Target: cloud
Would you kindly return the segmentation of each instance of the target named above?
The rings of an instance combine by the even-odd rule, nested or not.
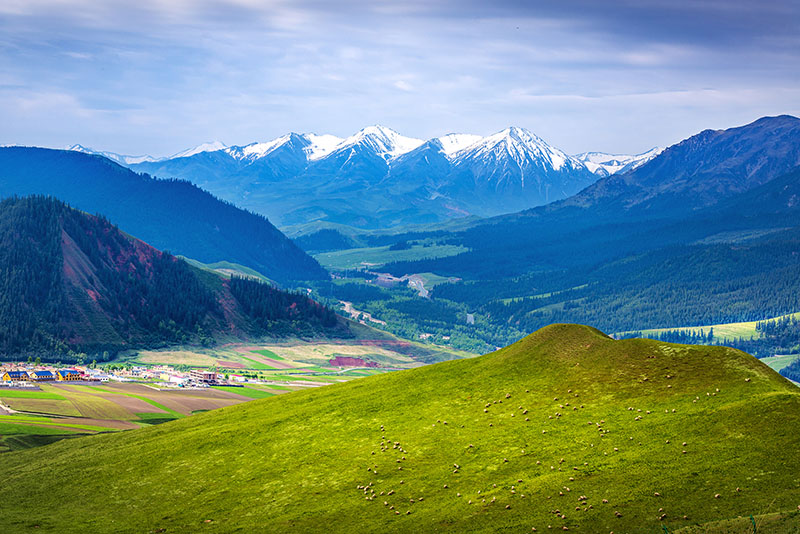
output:
[[[347,135],[366,124],[382,123],[419,138],[459,130],[487,134],[513,123],[526,126],[568,151],[590,150],[593,139],[615,152],[637,151],[677,138],[704,122],[721,126],[738,124],[757,113],[800,113],[795,87],[800,86],[800,6],[789,0],[758,4],[739,0],[560,1],[480,0],[403,1],[235,0],[106,0],[7,0],[0,3],[0,84],[8,102],[31,102],[18,106],[0,134],[4,143],[33,138],[38,127],[41,143],[59,147],[80,140],[116,152],[165,154],[177,152],[204,139],[221,139],[229,144],[269,139],[294,129]],[[54,114],[48,121],[39,110],[50,105]]]
[[[394,87],[401,90],[402,91],[410,92],[414,91],[414,87],[410,84],[407,82],[402,80],[398,80],[393,83]]]

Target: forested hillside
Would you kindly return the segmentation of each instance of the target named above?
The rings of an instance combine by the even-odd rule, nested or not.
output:
[[[167,253],[159,251],[137,239],[127,236],[103,217],[86,215],[50,197],[7,198],[0,205],[0,351],[4,357],[32,354],[48,359],[75,361],[81,351],[99,359],[107,359],[120,349],[190,342],[211,344],[217,337],[246,338],[250,336],[327,333],[347,336],[346,328],[333,312],[300,294],[288,293],[250,279],[224,280],[214,274],[197,269]]]
[[[372,299],[338,283],[333,287],[335,295],[352,294],[355,307],[387,322],[393,331],[440,340],[449,335],[451,343],[470,348],[502,346],[554,321],[591,324],[611,332],[763,320],[800,310],[800,170],[797,166],[800,141],[800,119],[784,116],[761,119],[747,126],[716,132],[704,132],[668,149],[632,173],[606,178],[570,199],[521,213],[474,222],[469,228],[446,235],[436,232],[396,236],[396,242],[421,243],[425,240],[469,249],[459,255],[384,264],[378,270],[399,277],[416,273],[428,273],[460,281],[436,284],[431,290],[429,303],[410,303],[413,297],[396,290],[377,289],[381,299]],[[416,313],[407,312],[415,304]]]
[[[245,265],[280,283],[290,283],[296,280],[328,279],[326,271],[262,216],[245,211],[220,200],[189,182],[176,180],[158,180],[146,175],[139,175],[103,157],[75,152],[21,147],[0,147],[0,197],[36,194],[53,196],[89,213],[100,213],[122,229],[157,248],[196,259],[205,263],[228,261]]]

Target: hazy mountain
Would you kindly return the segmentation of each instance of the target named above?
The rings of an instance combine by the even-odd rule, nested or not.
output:
[[[574,155],[573,157],[581,162],[592,172],[599,176],[604,177],[619,173],[623,173],[634,169],[651,160],[664,150],[662,147],[655,147],[641,154],[633,155],[610,154],[601,152],[586,152]]]
[[[132,168],[161,176],[187,179],[225,199],[268,216],[284,225],[295,225],[318,221],[376,228],[412,223],[428,223],[474,214],[485,216],[511,212],[564,198],[598,179],[581,162],[548,145],[534,134],[519,128],[510,128],[486,138],[468,134],[450,134],[426,141],[403,136],[384,126],[370,126],[347,138],[291,133],[271,141],[201,153],[190,156],[131,164]]]
[[[262,216],[247,212],[218,199],[188,182],[172,180],[157,180],[145,175],[137,174],[103,157],[74,152],[32,148],[0,148],[0,196],[40,194],[51,195],[87,212],[102,214],[125,231],[142,239],[153,246],[208,263],[230,261],[250,267],[278,282],[307,279],[325,279],[328,275],[320,266]],[[213,157],[219,152],[205,152],[185,159]]]
[[[211,342],[219,335],[241,339],[266,335],[307,334],[340,327],[344,333],[343,323],[333,312],[300,295],[284,292],[257,281],[240,279],[224,280],[215,274],[194,268],[187,263],[123,233],[105,218],[80,212],[50,197],[8,198],[0,203],[0,270],[4,286],[0,303],[0,352],[4,355],[32,353],[61,360],[70,349],[98,354],[138,346],[154,346],[166,343]]]

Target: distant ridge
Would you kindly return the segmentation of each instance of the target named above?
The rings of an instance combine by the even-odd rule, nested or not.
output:
[[[124,230],[157,248],[166,250],[204,262],[229,261],[245,265],[280,283],[302,280],[326,279],[329,275],[316,261],[301,250],[265,218],[240,209],[185,181],[161,180],[138,174],[103,157],[76,152],[33,148],[0,148],[0,197],[36,194],[53,196],[89,213],[100,213]]]

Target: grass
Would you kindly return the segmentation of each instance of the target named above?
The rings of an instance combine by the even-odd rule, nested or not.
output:
[[[800,391],[753,357],[726,347],[681,346],[640,339],[615,341],[588,327],[553,325],[497,353],[366,378],[245,403],[138,430],[61,441],[47,447],[4,454],[3,525],[8,532],[253,532],[260,531],[523,532],[568,529],[574,532],[660,532],[733,519],[753,513],[790,513],[800,501],[800,433]],[[765,523],[760,533],[791,531]]]
[[[669,331],[677,331],[687,333],[694,333],[698,334],[701,330],[707,335],[712,327],[714,335],[716,340],[728,341],[740,338],[748,339],[760,337],[760,333],[756,330],[756,326],[759,321],[752,321],[748,322],[741,322],[689,327],[682,327],[651,329],[641,330],[642,336],[655,335]],[[800,318],[800,312],[772,318],[767,320],[777,320],[785,317],[796,318]],[[622,332],[618,335],[623,335],[630,332]]]
[[[246,357],[241,355],[241,358],[247,362],[247,369],[258,370],[274,370],[277,368],[262,363]]]
[[[36,399],[65,400],[64,396],[49,390],[35,390],[13,389],[0,389],[0,399],[11,399],[15,398]]]
[[[259,399],[273,396],[276,394],[259,389],[247,387],[214,386],[213,389],[224,391],[247,397],[253,399]]]
[[[10,416],[0,415],[0,422],[9,423],[14,423],[23,425],[28,424],[60,427],[69,429],[84,430],[95,432],[104,432],[113,431],[114,429],[97,425],[78,424],[66,422],[69,419],[52,419],[44,417],[31,416],[23,417],[15,415]]]
[[[166,422],[172,421],[177,418],[168,414],[156,413],[139,413],[135,414],[140,418],[135,423],[150,425],[160,424]]]
[[[360,269],[366,266],[379,267],[387,263],[402,261],[414,261],[452,256],[468,251],[468,248],[455,245],[438,245],[426,246],[414,245],[408,249],[391,251],[389,246],[360,248],[330,252],[318,253],[313,256],[322,266],[329,270],[339,271]]]
[[[767,365],[775,371],[779,371],[787,366],[800,357],[800,355],[795,354],[793,355],[779,355],[762,358],[761,361]]]
[[[261,349],[257,350],[250,351],[259,354],[267,358],[279,361],[286,360],[274,352],[270,350],[266,349]]]
[[[65,429],[49,428],[31,425],[0,422],[0,453],[40,446],[52,443],[61,439],[75,435],[75,431]]]
[[[43,413],[50,414],[78,417],[82,416],[81,412],[69,401],[65,399],[61,400],[29,398],[16,398],[6,402],[9,407],[17,411]]]

